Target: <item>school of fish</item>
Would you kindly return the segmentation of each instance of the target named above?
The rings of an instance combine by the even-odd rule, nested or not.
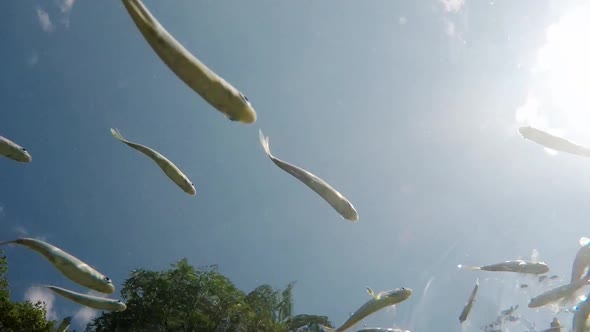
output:
[[[121,0],[133,23],[154,52],[173,73],[216,110],[222,113],[227,119],[247,124],[255,124],[257,117],[256,112],[247,97],[236,88],[209,68],[175,39],[160,23],[140,0]],[[583,237],[579,239],[580,248],[573,261],[571,276],[568,283],[550,289],[531,298],[528,307],[535,308],[557,303],[562,310],[573,313],[572,332],[590,331],[590,323],[588,319],[590,312],[589,293],[584,297],[584,288],[590,284],[590,238]],[[111,294],[116,290],[112,280],[85,262],[52,244],[34,238],[19,238],[0,242],[0,245],[20,245],[40,254],[68,279],[81,286],[100,293]],[[309,171],[277,158],[271,154],[269,140],[259,128],[259,140],[265,154],[277,167],[290,174],[322,197],[343,219],[358,223],[359,215],[351,202],[329,184]],[[403,287],[375,294],[368,286],[367,291],[371,298],[357,309],[342,325],[334,329],[322,326],[321,330],[341,332],[348,330],[367,317],[384,308],[396,305],[412,297],[413,290]],[[153,148],[126,140],[117,129],[110,128],[110,132],[114,138],[153,160],[160,168],[181,190],[190,195],[196,195],[195,185],[175,164]],[[509,272],[524,275],[538,275],[538,283],[558,279],[556,275],[548,276],[549,266],[535,258],[530,261],[519,259],[481,266],[458,265],[458,269],[468,271]],[[590,149],[530,126],[517,129],[523,138],[539,144],[548,149],[590,158]],[[52,285],[43,285],[48,289],[69,300],[94,309],[117,312],[126,310],[126,305],[119,300],[80,293]],[[0,155],[20,163],[32,163],[32,156],[26,149],[7,138],[0,136]],[[487,332],[500,332],[503,323],[521,320],[513,313],[518,309],[517,305],[502,311],[495,321],[481,328]],[[459,317],[459,324],[466,322],[472,309],[477,309],[476,298],[481,283],[476,277],[475,284]],[[547,328],[540,331],[566,331],[558,319],[554,317]],[[356,332],[382,331],[405,332],[411,331],[394,328],[364,327]],[[65,317],[56,331],[66,331],[71,322],[71,317]],[[523,323],[530,326],[531,331],[536,331],[534,326],[523,319]],[[527,289],[529,284],[520,284],[521,289]],[[307,326],[297,331],[308,331]]]

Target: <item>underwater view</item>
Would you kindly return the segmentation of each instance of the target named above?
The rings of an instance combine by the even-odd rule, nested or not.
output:
[[[63,331],[306,332],[436,332],[590,332],[590,2],[579,0],[426,0],[422,1],[362,0],[183,0],[167,1],[145,0],[22,0],[1,2],[0,95],[0,332]]]

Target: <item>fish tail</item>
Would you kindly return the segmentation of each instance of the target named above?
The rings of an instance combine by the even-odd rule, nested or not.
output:
[[[477,270],[481,270],[481,267],[473,266],[468,266],[460,264],[458,266],[459,269],[466,270],[476,271]]]
[[[266,154],[270,157],[272,156],[270,151],[269,142],[269,138],[264,136],[264,135],[260,128],[259,131],[259,136],[260,142]]]
[[[3,245],[9,244],[13,244],[17,243],[18,240],[10,240],[8,241],[0,242],[0,246]]]
[[[118,140],[123,142],[127,142],[121,134],[119,130],[117,129],[110,128],[111,134]]]

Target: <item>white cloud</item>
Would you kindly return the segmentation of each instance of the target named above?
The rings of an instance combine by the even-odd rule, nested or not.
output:
[[[40,301],[45,303],[46,312],[46,319],[53,320],[57,319],[56,313],[53,307],[54,307],[55,295],[48,289],[42,287],[36,286],[31,286],[25,293],[25,299],[33,303]]]
[[[444,6],[445,7],[445,11],[450,12],[458,12],[463,6],[465,2],[465,0],[439,0]]]
[[[88,307],[82,306],[74,315],[74,319],[79,325],[86,326],[93,318],[97,317],[98,311],[94,309]]]
[[[50,18],[48,13],[39,7],[37,7],[37,16],[40,24],[43,30],[47,32],[53,32],[55,28]]]

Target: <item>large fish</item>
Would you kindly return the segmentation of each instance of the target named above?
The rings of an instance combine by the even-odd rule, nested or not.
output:
[[[549,267],[543,262],[530,262],[522,260],[512,260],[500,263],[482,266],[472,266],[458,265],[458,268],[466,270],[479,270],[499,272],[511,272],[527,274],[541,274],[545,273],[549,271]]]
[[[333,329],[323,326],[320,327],[325,331],[336,332],[341,332],[346,330],[368,316],[386,307],[397,304],[406,300],[413,294],[411,289],[402,287],[393,290],[381,292],[364,304],[351,315],[340,327]]]
[[[0,245],[13,243],[23,245],[45,257],[50,262],[65,276],[71,280],[83,286],[102,293],[110,294],[114,292],[115,288],[111,280],[84,262],[70,254],[55,246],[40,240],[31,238],[20,238],[12,241],[0,242]]]
[[[58,294],[70,300],[82,305],[98,310],[113,311],[117,312],[126,310],[126,305],[119,300],[112,299],[100,297],[79,293],[59,287],[48,285],[44,287],[46,287]]]
[[[460,324],[461,323],[463,323],[467,318],[470,312],[475,301],[476,295],[478,291],[479,285],[479,279],[476,279],[476,282],[474,287],[471,293],[467,303],[465,305],[459,317]]]
[[[586,147],[579,145],[557,136],[552,135],[546,132],[530,126],[522,127],[518,129],[520,133],[524,138],[535,142],[547,148],[557,151],[565,152],[577,155],[586,157],[590,157],[590,149]]]
[[[273,163],[305,184],[318,194],[332,206],[343,218],[354,222],[358,221],[359,217],[357,212],[353,206],[346,198],[327,183],[315,175],[301,168],[281,160],[273,156],[270,150],[268,137],[265,138],[261,130],[259,130],[259,134],[260,142],[265,152]]]
[[[171,180],[185,192],[190,195],[196,195],[196,190],[193,184],[187,176],[173,163],[164,156],[155,150],[144,145],[128,141],[122,136],[118,130],[111,128],[111,133],[116,139],[147,156],[154,161]]]
[[[585,280],[580,279],[568,284],[557,287],[547,291],[531,299],[528,305],[529,308],[535,308],[540,307],[545,305],[559,300],[563,298],[569,299],[581,288],[589,284],[590,284],[590,280],[583,279]]]
[[[135,24],[145,39],[162,61],[183,81],[211,105],[232,121],[239,121],[243,123],[254,123],[256,119],[256,112],[245,95],[210,69],[185,48],[166,30],[144,5],[140,0],[122,0],[125,7]]]
[[[589,273],[590,263],[590,239],[585,237],[581,237],[579,241],[580,245],[581,246],[576,255],[572,267],[572,271],[570,283],[581,279],[584,275]]]
[[[0,136],[0,155],[18,162],[24,163],[28,163],[32,161],[32,158],[28,151],[24,148],[10,140],[4,137]]]

